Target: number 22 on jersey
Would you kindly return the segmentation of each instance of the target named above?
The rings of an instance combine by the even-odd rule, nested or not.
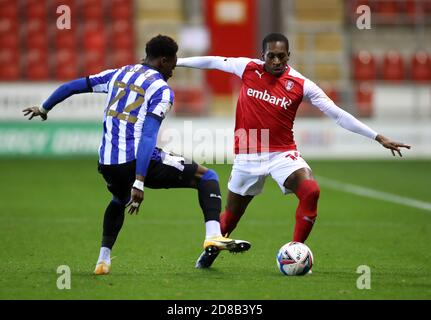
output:
[[[113,86],[119,88],[118,93],[111,101],[108,106],[107,116],[111,116],[120,120],[124,120],[130,123],[134,123],[138,120],[136,116],[131,116],[130,112],[140,107],[145,100],[144,96],[146,91],[142,88],[131,83],[128,87],[126,83],[119,81],[115,81]],[[137,93],[137,99],[133,102],[128,105],[124,108],[123,112],[119,112],[110,108],[118,101],[123,98],[126,94],[126,90],[127,86],[129,90]]]

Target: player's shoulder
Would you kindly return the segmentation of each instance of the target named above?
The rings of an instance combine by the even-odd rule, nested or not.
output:
[[[243,61],[246,62],[246,69],[254,70],[259,69],[259,70],[263,68],[264,62],[264,61],[257,59],[245,58],[241,58],[245,60]]]
[[[304,81],[308,79],[308,78],[295,69],[290,65],[288,65],[288,76],[295,78],[300,79]]]

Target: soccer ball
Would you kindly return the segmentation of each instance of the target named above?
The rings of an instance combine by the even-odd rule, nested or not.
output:
[[[308,273],[311,269],[314,261],[312,253],[308,246],[302,243],[292,241],[282,246],[278,252],[276,259],[277,264],[279,269],[282,274],[289,276],[300,275],[304,275]]]

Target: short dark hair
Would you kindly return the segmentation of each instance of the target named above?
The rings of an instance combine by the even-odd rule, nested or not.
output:
[[[171,37],[159,34],[148,41],[146,45],[145,51],[148,58],[156,58],[164,56],[165,57],[174,57],[178,50],[178,44]]]
[[[274,42],[284,42],[286,46],[287,51],[289,51],[289,42],[287,38],[283,34],[279,33],[271,33],[267,35],[266,35],[262,43],[262,52],[265,52],[267,45],[267,43]]]

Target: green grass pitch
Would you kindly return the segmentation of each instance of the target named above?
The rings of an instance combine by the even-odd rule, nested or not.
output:
[[[232,237],[251,241],[253,247],[247,253],[234,255],[223,251],[210,270],[198,270],[194,268],[195,260],[200,253],[204,235],[203,219],[195,190],[146,190],[144,203],[138,216],[127,216],[113,253],[112,275],[96,278],[92,273],[99,251],[103,212],[110,198],[102,178],[97,172],[96,158],[60,159],[0,159],[0,299],[299,299],[431,299],[431,211],[352,194],[322,186],[318,219],[307,243],[313,251],[315,262],[312,276],[288,277],[281,275],[276,266],[275,255],[280,246],[291,240],[297,199],[294,195],[283,196],[274,181],[268,178],[263,194],[254,199]],[[426,202],[431,202],[431,161],[415,161],[396,158],[384,161],[309,161],[316,175]],[[71,268],[71,290],[57,289],[57,268],[62,264]],[[357,268],[362,265],[370,266],[371,273],[371,288],[360,290],[356,285],[358,277]],[[230,165],[211,166],[219,173],[223,196],[226,194]]]

